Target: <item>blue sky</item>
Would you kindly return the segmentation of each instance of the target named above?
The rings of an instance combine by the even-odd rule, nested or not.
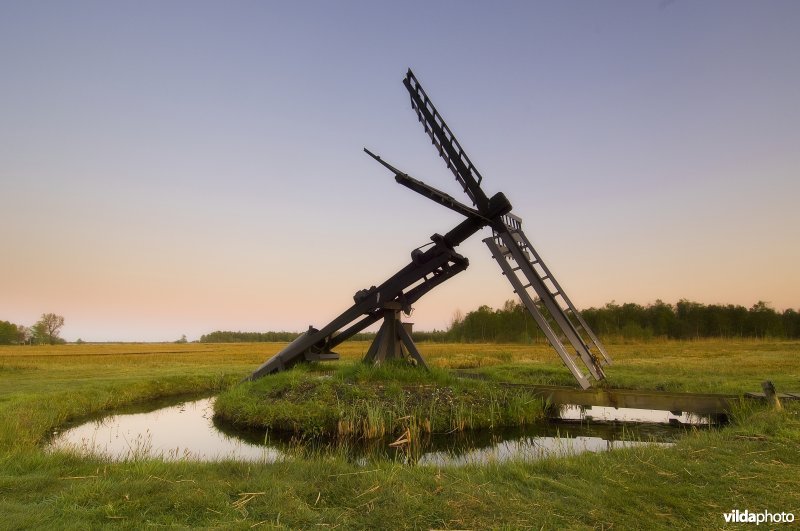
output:
[[[779,309],[800,307],[798,208],[800,156],[800,4],[792,1],[738,2],[8,2],[0,3],[0,178],[4,240],[0,270],[0,319],[31,325],[43,311],[65,315],[67,339],[168,340],[218,329],[298,329],[325,323],[348,306],[354,291],[380,282],[408,262],[409,251],[455,225],[460,217],[406,190],[361,151],[366,146],[410,174],[459,197],[460,191],[417,123],[400,80],[410,66],[485,178],[486,192],[504,191],[525,223],[526,232],[578,307],[624,302],[695,300],[749,305],[764,299]],[[444,328],[455,311],[500,304],[513,295],[477,235],[458,249],[472,260],[469,269],[420,301],[412,318],[420,328]]]

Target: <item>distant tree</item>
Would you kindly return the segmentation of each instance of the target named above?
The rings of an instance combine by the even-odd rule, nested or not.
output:
[[[783,335],[783,329],[781,316],[765,301],[759,301],[748,310],[752,330],[756,337],[779,337]]]
[[[684,299],[680,299],[676,305],[676,315],[680,325],[680,338],[689,339],[701,337],[702,327],[702,321],[704,306],[700,303],[695,302]]]
[[[39,320],[33,327],[33,334],[37,343],[44,344],[54,344],[64,342],[59,336],[60,330],[64,324],[64,317],[53,313],[44,313]]]
[[[47,344],[45,327],[41,322],[37,322],[30,328],[31,332],[31,344]]]
[[[17,325],[17,344],[28,344],[31,342],[33,335],[32,329],[23,325]]]
[[[800,313],[799,313],[793,309],[786,309],[782,315],[785,337],[790,338],[795,338],[800,337]]]
[[[0,321],[0,344],[11,344],[16,342],[17,338],[17,325],[14,324],[7,321]]]
[[[460,309],[456,309],[451,318],[450,324],[450,328],[452,328],[458,326],[462,323],[464,319],[464,315]]]
[[[186,343],[188,342],[187,338],[185,334],[183,334],[179,340],[175,341],[175,343],[181,344]]]
[[[650,327],[651,327],[655,336],[662,337],[667,337],[674,332],[676,320],[675,315],[675,311],[672,305],[665,303],[661,300],[657,299],[654,304],[647,307],[646,311]]]

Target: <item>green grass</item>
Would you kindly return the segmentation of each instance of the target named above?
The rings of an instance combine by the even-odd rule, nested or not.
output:
[[[392,461],[378,461],[361,468],[336,455],[268,464],[171,462],[146,459],[117,462],[42,451],[39,445],[59,424],[110,408],[163,396],[228,388],[279,349],[281,345],[94,345],[23,348],[0,346],[0,528],[202,527],[244,529],[263,527],[309,528],[318,526],[348,528],[618,528],[725,528],[722,513],[736,509],[800,512],[800,410],[789,402],[782,413],[751,406],[735,413],[733,425],[721,430],[692,433],[672,448],[638,448],[527,463],[515,462],[457,468],[411,467]],[[609,386],[643,385],[697,391],[739,392],[758,389],[761,380],[772,379],[780,391],[800,390],[800,363],[798,342],[668,342],[608,345],[616,364],[608,369]],[[497,345],[422,345],[421,350],[433,367],[456,367],[524,378],[529,382],[570,381],[554,354],[541,346]],[[359,358],[369,345],[354,343],[340,349],[346,361]],[[379,378],[354,366],[348,378]]]
[[[343,365],[333,373],[321,375],[301,367],[252,382],[237,386],[220,394],[215,403],[215,412],[218,417],[235,425],[291,432],[304,437],[312,437],[320,435],[369,439],[401,434],[408,431],[412,442],[418,433],[448,433],[470,429],[493,428],[531,424],[543,418],[545,403],[526,390],[504,388],[495,383],[461,379],[442,369],[436,368],[426,371],[400,363],[373,366],[357,362]]]
[[[761,381],[772,380],[779,391],[800,391],[800,341],[718,340],[696,341],[675,341],[657,340],[645,342],[629,342],[607,345],[614,364],[607,368],[607,380],[601,384],[613,388],[646,389],[669,391],[738,394],[750,391],[761,391]],[[551,384],[575,386],[574,380],[547,345],[479,345],[459,346],[460,355],[452,355],[453,345],[432,346],[431,364],[446,367],[455,367],[472,372],[482,373],[498,381]],[[485,358],[481,358],[481,352],[486,352]]]
[[[55,428],[71,420],[86,417],[118,406],[147,401],[159,397],[189,394],[220,390],[237,382],[246,368],[252,366],[251,354],[244,363],[241,349],[234,349],[222,356],[218,349],[198,349],[194,346],[167,345],[68,345],[48,347],[0,347],[0,413],[4,421],[0,424],[0,449],[29,448],[36,445]]]

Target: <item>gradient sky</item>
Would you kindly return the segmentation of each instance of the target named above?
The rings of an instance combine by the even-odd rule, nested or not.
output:
[[[408,262],[410,251],[460,222],[459,216],[397,185],[390,174],[360,151],[366,146],[406,172],[458,197],[464,197],[418,125],[401,80],[410,66],[483,175],[486,193],[504,192],[524,221],[525,231],[578,307],[685,298],[705,303],[751,304],[764,299],[780,310],[800,307],[800,1],[396,2],[108,2],[0,1],[0,226],[0,319],[30,325],[44,312],[60,313],[67,321],[61,335],[70,340],[173,340],[186,333],[190,340],[215,329],[294,330],[323,325],[349,306],[355,291],[381,282]],[[469,269],[418,302],[412,320],[421,329],[444,328],[457,308],[465,312],[485,303],[496,307],[514,295],[481,240],[478,234],[458,249],[472,261]]]

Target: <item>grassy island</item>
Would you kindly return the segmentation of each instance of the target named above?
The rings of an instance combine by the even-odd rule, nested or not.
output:
[[[543,419],[545,402],[523,389],[505,388],[496,383],[457,378],[447,371],[437,368],[427,371],[400,363],[372,366],[357,362],[341,365],[331,372],[323,372],[320,366],[298,366],[291,370],[234,387],[220,394],[214,404],[217,418],[235,425],[294,433],[304,437],[322,436],[373,438],[410,433],[447,433],[466,430],[526,425]]]

